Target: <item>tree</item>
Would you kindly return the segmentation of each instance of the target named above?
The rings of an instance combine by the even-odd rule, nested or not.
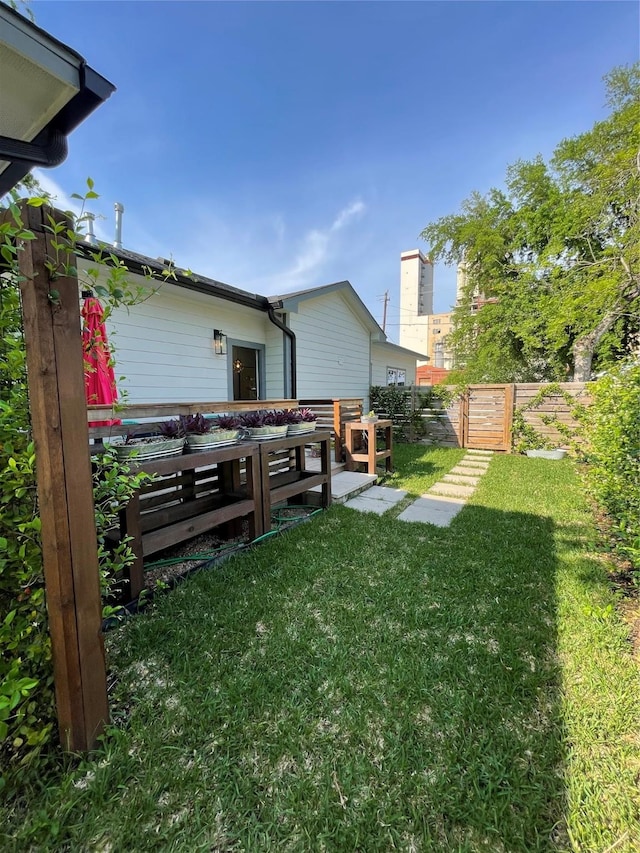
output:
[[[475,193],[463,203],[461,211],[429,224],[421,234],[431,245],[430,257],[450,263],[463,263],[468,277],[461,302],[454,312],[455,329],[450,342],[465,381],[529,381],[573,378],[577,381],[590,379],[594,359],[599,368],[628,354],[640,329],[640,153],[637,149],[637,133],[640,122],[640,64],[614,70],[606,78],[610,115],[587,132],[559,143],[549,164],[539,158],[508,167],[505,190],[492,189],[485,197]]]

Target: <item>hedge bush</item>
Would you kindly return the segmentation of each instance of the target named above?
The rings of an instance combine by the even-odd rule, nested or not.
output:
[[[585,435],[587,442],[587,458],[588,466],[587,481],[591,494],[608,515],[612,523],[612,530],[618,552],[640,569],[640,365],[620,365],[592,384],[593,404],[587,409]],[[640,572],[636,571],[635,578],[640,578]]]

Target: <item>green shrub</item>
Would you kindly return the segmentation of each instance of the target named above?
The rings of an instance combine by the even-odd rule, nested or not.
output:
[[[394,423],[400,423],[407,419],[410,415],[411,405],[410,393],[403,389],[393,386],[387,387],[375,386],[370,387],[370,405],[373,410],[385,412]]]
[[[587,482],[593,497],[608,514],[619,553],[632,561],[636,568],[640,568],[640,366],[623,365],[612,370],[592,385],[593,403],[587,410],[586,421],[587,459],[588,465]]]
[[[50,738],[54,719],[53,679],[51,665],[51,647],[47,626],[40,538],[40,519],[37,511],[34,448],[30,433],[24,345],[22,338],[19,290],[15,278],[3,275],[0,279],[0,694],[0,766],[4,771],[11,765],[26,766]]]

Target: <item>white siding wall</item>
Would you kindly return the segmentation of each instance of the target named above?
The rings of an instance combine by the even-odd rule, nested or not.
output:
[[[318,297],[301,301],[296,310],[290,313],[290,325],[297,337],[297,393],[299,398],[368,397],[370,370],[370,333],[358,319],[348,304],[339,293],[331,292]]]
[[[219,328],[230,338],[267,344],[267,326],[272,326],[265,313],[179,287],[170,283],[163,283],[158,292],[145,301],[128,309],[116,309],[108,321],[108,332],[116,363],[116,377],[121,398],[123,390],[129,403],[222,401],[228,399],[228,373],[231,355],[215,355],[213,347],[213,329]]]
[[[403,355],[382,343],[372,343],[372,385],[381,386],[386,386],[387,382],[387,368],[389,367],[402,369],[406,370],[406,386],[415,384],[416,364],[416,359],[410,356]]]

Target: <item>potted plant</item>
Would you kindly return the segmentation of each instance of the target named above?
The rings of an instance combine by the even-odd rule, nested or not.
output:
[[[288,426],[287,435],[297,435],[309,433],[315,431],[317,424],[317,415],[307,408],[297,409],[285,410],[288,420]]]
[[[250,438],[257,440],[265,440],[282,437],[286,435],[288,428],[288,420],[285,411],[279,411],[257,410],[259,411],[249,412],[240,416],[241,423],[249,434]]]
[[[216,444],[235,442],[239,436],[241,428],[241,424],[238,417],[231,415],[220,415],[213,420],[213,426],[210,435]]]
[[[361,423],[374,423],[378,421],[378,416],[374,410],[370,410],[367,415],[362,415],[360,419]]]
[[[180,416],[181,427],[186,437],[187,446],[190,452],[212,449],[221,444],[231,443],[238,438],[238,429],[222,429],[220,425],[220,419],[209,419],[199,412],[192,415]]]
[[[185,442],[184,434],[179,420],[170,420],[158,425],[159,435],[139,436],[129,432],[124,436],[105,441],[105,446],[114,450],[118,459],[129,459],[140,462],[182,454]]]
[[[566,456],[567,452],[565,449],[557,448],[550,449],[542,448],[525,450],[527,457],[551,459],[552,460],[558,460],[562,459]]]

